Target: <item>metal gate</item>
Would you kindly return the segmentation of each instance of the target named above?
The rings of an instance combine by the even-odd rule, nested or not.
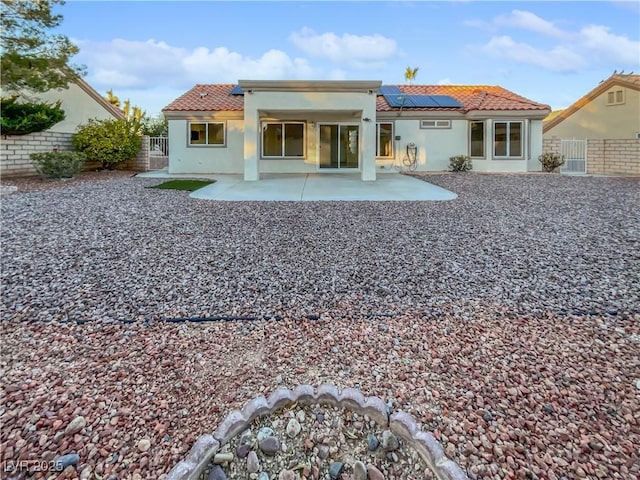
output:
[[[565,161],[564,165],[561,168],[561,173],[574,174],[585,174],[587,170],[587,140],[566,139],[562,139],[561,142],[560,154],[564,157]]]

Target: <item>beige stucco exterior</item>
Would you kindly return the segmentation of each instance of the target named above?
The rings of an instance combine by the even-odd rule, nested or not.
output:
[[[555,118],[546,122],[544,135],[545,139],[557,138],[564,139],[634,139],[640,132],[640,86],[614,78],[581,99]],[[622,92],[622,102],[615,101],[616,95]],[[614,98],[614,102],[608,101],[611,94]]]
[[[76,83],[70,83],[66,89],[51,90],[45,93],[31,94],[27,97],[32,101],[46,102],[54,103],[59,100],[61,101],[61,107],[65,113],[65,119],[51,127],[48,131],[60,133],[74,133],[80,125],[87,123],[89,119],[106,120],[106,119],[123,118],[123,113],[111,105],[83,80],[80,80]]]
[[[327,124],[358,127],[358,168],[349,168],[341,171],[359,174],[363,181],[375,181],[377,172],[393,171],[396,167],[405,168],[404,159],[407,155],[407,145],[413,143],[417,149],[417,171],[447,171],[452,155],[470,155],[470,121],[481,121],[485,123],[485,158],[473,158],[473,170],[488,172],[517,172],[540,171],[541,167],[537,159],[542,152],[542,119],[549,110],[529,111],[486,111],[480,112],[376,111],[377,92],[381,81],[243,81],[238,83],[244,93],[242,111],[164,111],[169,123],[169,173],[200,173],[243,174],[245,181],[257,181],[262,173],[307,173],[336,171],[319,167],[320,151],[320,127]],[[290,158],[265,158],[262,154],[262,130],[267,122],[302,123],[304,150],[303,155]],[[494,158],[493,126],[495,121],[520,122],[522,127],[522,155],[516,158]],[[225,122],[225,145],[189,145],[190,122]],[[393,153],[391,157],[376,157],[377,123],[393,124]],[[449,122],[445,128],[428,128],[420,122],[424,120],[443,120]]]

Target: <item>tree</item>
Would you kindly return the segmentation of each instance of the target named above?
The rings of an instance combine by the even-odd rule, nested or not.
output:
[[[407,66],[404,76],[408,84],[412,84],[415,79],[419,69],[419,67],[412,68],[409,66]]]
[[[50,33],[62,23],[62,15],[52,13],[52,7],[57,4],[63,5],[65,0],[39,0],[35,1],[15,0],[2,0],[0,12],[2,21],[2,27],[0,35],[1,71],[1,85],[5,92],[19,92],[23,90],[34,92],[44,92],[51,89],[64,88],[75,79],[84,74],[84,67],[69,64],[70,58],[78,52],[78,48],[64,35]]]
[[[31,103],[17,102],[17,97],[13,97],[0,99],[1,112],[0,115],[0,131],[5,135],[25,135],[31,133],[43,131],[48,129],[65,118],[65,114],[61,107],[61,102],[52,103]]]
[[[106,92],[106,97],[105,97],[109,103],[118,108],[120,107],[120,100],[118,96],[114,95],[113,90],[111,89]]]
[[[147,135],[151,137],[166,136],[168,135],[168,122],[163,114],[159,114],[153,118],[145,117],[143,123],[142,130],[143,134]]]

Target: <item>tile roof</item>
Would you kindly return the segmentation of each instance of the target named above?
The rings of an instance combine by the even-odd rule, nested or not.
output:
[[[162,111],[242,111],[244,107],[244,97],[240,95],[231,95],[231,91],[235,85],[233,84],[198,84],[165,107]]]
[[[550,110],[550,106],[532,101],[498,86],[487,86],[417,85],[396,85],[402,92],[411,95],[446,95],[450,96],[462,104],[464,111],[476,110],[483,111],[531,111]],[[240,95],[231,95],[231,91],[235,85],[231,84],[199,84],[166,106],[162,111],[243,111],[244,97]],[[376,110],[381,112],[398,110],[389,106],[383,96],[377,96]],[[410,111],[432,111],[436,110],[453,111],[459,111],[459,108],[420,108],[412,107]]]
[[[404,93],[411,95],[446,95],[453,98],[463,105],[463,111],[483,111],[492,110],[507,111],[540,110],[551,109],[548,105],[537,103],[498,86],[474,85],[400,85],[396,86]],[[383,97],[377,97],[377,111],[392,111],[397,110],[389,106]],[[411,111],[458,110],[458,108],[444,108],[440,109],[428,108],[411,108]]]

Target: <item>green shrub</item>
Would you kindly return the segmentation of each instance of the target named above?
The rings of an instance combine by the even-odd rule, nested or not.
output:
[[[472,162],[470,157],[466,155],[459,155],[450,157],[449,162],[449,171],[454,172],[463,172],[468,171],[472,169]]]
[[[65,113],[60,107],[61,103],[59,101],[54,104],[44,103],[17,103],[17,97],[0,99],[0,124],[2,135],[23,135],[43,131],[48,129],[65,118]]]
[[[75,149],[83,153],[88,160],[100,162],[104,169],[114,169],[120,163],[135,158],[141,149],[141,136],[138,130],[132,126],[130,122],[118,119],[110,120],[91,120],[86,124],[79,127],[77,132],[73,136],[72,140]]]
[[[565,162],[564,156],[559,154],[550,152],[542,153],[538,158],[539,162],[541,163],[544,171],[547,172],[554,172],[558,167],[562,166]]]
[[[30,154],[30,158],[34,161],[36,170],[43,175],[53,178],[70,178],[80,173],[84,166],[84,156],[76,152],[66,151],[60,152],[50,152],[34,153]]]

